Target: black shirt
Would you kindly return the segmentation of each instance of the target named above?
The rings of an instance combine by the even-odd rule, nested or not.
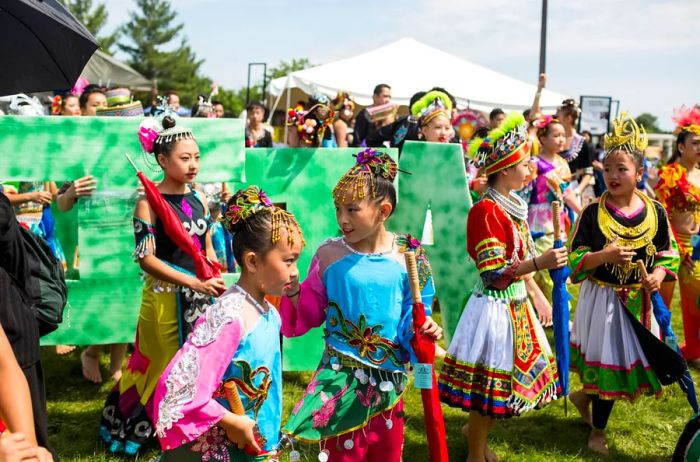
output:
[[[29,263],[25,255],[24,242],[12,207],[8,199],[4,194],[0,194],[0,322],[7,336],[20,367],[25,368],[32,366],[40,360],[39,340],[39,331],[34,311],[31,304],[30,293],[33,289],[27,284],[30,279],[30,272]]]

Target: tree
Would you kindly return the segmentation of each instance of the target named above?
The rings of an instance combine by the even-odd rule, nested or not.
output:
[[[298,59],[294,59],[290,62],[282,61],[276,66],[271,68],[267,76],[268,84],[270,80],[286,76],[291,72],[302,70],[316,66],[311,64],[308,58],[300,58]]]
[[[108,14],[105,3],[99,3],[93,7],[93,0],[59,0],[76,18],[80,22],[94,35],[101,47],[102,51],[111,55],[113,52],[112,48],[118,39],[119,34],[118,30],[111,34],[100,36],[99,34],[107,22]]]
[[[650,113],[643,113],[635,118],[636,123],[644,127],[647,133],[661,133],[665,132],[658,126],[658,118]]]
[[[168,0],[136,0],[139,12],[129,11],[130,20],[122,27],[123,36],[129,41],[120,41],[117,46],[129,55],[128,64],[149,79],[157,79],[158,87],[162,93],[169,90],[177,91],[183,104],[190,105],[196,100],[196,96],[201,93],[209,93],[211,81],[199,73],[203,60],[199,60],[185,38],[180,36],[184,24],[173,24],[177,15]],[[179,44],[172,43],[179,39]],[[173,51],[166,51],[169,47]]]

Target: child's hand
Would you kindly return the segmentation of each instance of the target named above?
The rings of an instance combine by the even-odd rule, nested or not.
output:
[[[30,194],[31,200],[40,204],[45,205],[51,204],[53,197],[51,193],[46,191],[36,191]]]
[[[218,278],[214,277],[216,278],[211,278],[205,281],[200,281],[199,279],[193,278],[195,282],[194,281],[191,289],[203,294],[214,296],[218,296],[218,295],[226,290],[226,286],[224,281],[222,278]]]
[[[422,327],[421,325],[420,331],[430,337],[434,340],[438,340],[442,337],[443,329],[428,315],[425,322]]]
[[[257,453],[261,453],[261,449],[255,439],[254,429],[255,425],[255,421],[244,415],[239,416],[232,413],[227,413],[225,417],[220,421],[219,425],[223,427],[230,441],[237,445],[238,449],[244,449],[247,445]]]
[[[552,306],[540,290],[536,295],[533,300],[533,304],[538,316],[538,319],[543,327],[548,327],[552,326]]]
[[[565,247],[561,247],[559,248],[553,248],[549,249],[539,256],[537,258],[537,266],[540,270],[549,269],[555,269],[563,267],[567,264],[567,251]]]
[[[692,254],[688,253],[683,258],[681,264],[682,267],[684,267],[692,274],[694,273],[695,267],[696,262],[692,259]]]
[[[603,250],[604,254],[604,263],[622,264],[627,263],[632,261],[632,259],[636,254],[635,252],[625,247],[621,247],[617,245],[618,239],[616,236]]]
[[[665,272],[660,268],[656,268],[652,274],[647,275],[647,277],[642,279],[642,284],[649,294],[650,293],[658,292],[665,277]]]

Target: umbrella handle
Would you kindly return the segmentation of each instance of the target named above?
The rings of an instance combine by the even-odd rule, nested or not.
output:
[[[551,204],[552,215],[554,235],[554,240],[560,239],[561,227],[561,220],[560,215],[561,205],[559,201],[553,201]]]
[[[131,158],[128,153],[125,153],[125,156],[132,166],[137,173],[139,172],[139,170],[137,166],[136,166],[134,162]]]
[[[648,273],[643,261],[641,260],[637,260],[636,263],[641,273],[643,278],[644,278],[648,277]]]
[[[408,275],[412,298],[413,303],[422,303],[418,274],[416,261],[416,257],[415,253],[411,251],[404,252],[406,267]]]

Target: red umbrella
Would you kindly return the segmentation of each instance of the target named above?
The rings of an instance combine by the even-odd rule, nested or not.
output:
[[[212,262],[205,254],[205,249],[199,250],[195,245],[193,241],[195,238],[186,231],[176,213],[169,205],[155,185],[139,170],[129,156],[125,155],[137,172],[137,176],[144,187],[145,195],[150,206],[156,214],[163,224],[164,229],[169,238],[183,251],[193,259],[195,267],[196,277],[201,280],[206,280],[216,277],[221,277],[220,272],[220,264],[217,262]]]
[[[446,443],[446,434],[435,372],[433,368],[432,373],[432,385],[430,389],[425,388],[421,389],[421,393],[425,418],[425,426],[431,462],[448,462],[449,458]],[[414,336],[411,343],[419,363],[433,365],[435,357],[435,341],[420,331],[426,320],[425,308],[422,302],[417,270],[415,253],[409,251],[404,253],[408,273],[413,302],[412,312],[413,316]]]

